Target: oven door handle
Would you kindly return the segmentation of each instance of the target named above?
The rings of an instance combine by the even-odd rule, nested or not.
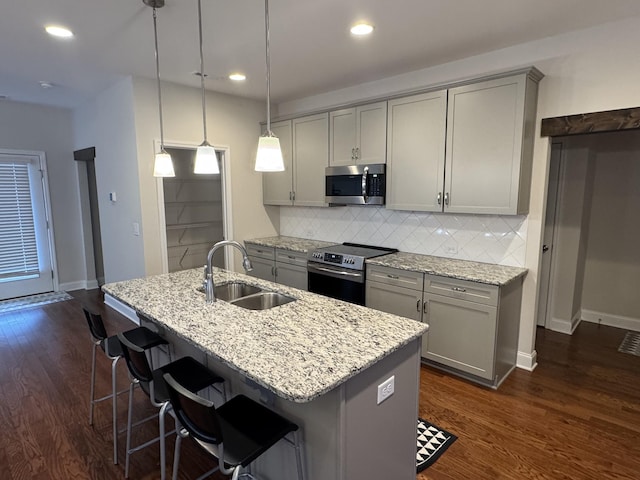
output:
[[[347,277],[352,277],[354,281],[363,282],[363,272],[352,272],[348,271],[340,270],[308,264],[307,267],[309,272],[313,273],[317,273],[322,272],[321,274],[327,274],[336,278]]]

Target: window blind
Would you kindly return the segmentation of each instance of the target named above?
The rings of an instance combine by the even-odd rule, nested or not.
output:
[[[39,272],[37,247],[29,177],[29,167],[28,163],[12,162],[0,162],[0,281],[38,276]]]

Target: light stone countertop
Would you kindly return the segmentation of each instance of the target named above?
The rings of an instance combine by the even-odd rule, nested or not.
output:
[[[245,243],[249,243],[266,247],[272,247],[303,253],[307,253],[308,251],[337,244],[334,242],[330,242],[293,237],[283,236],[272,236],[274,237],[269,237],[245,240]]]
[[[139,312],[216,359],[279,396],[293,402],[308,402],[333,389],[426,332],[429,328],[426,324],[241,274],[214,268],[215,285],[231,281],[240,281],[295,297],[297,301],[262,311],[247,310],[220,300],[211,305],[206,304],[203,294],[195,290],[202,282],[202,270],[198,268],[189,270],[103,285],[103,291]]]
[[[436,275],[470,281],[500,286],[505,285],[527,274],[527,269],[500,265],[439,257],[401,252],[391,254],[367,260],[366,264],[385,266],[405,270]]]

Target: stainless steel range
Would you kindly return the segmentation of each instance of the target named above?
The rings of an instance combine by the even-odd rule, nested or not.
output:
[[[312,292],[358,304],[365,305],[365,260],[371,258],[397,252],[397,249],[370,246],[351,243],[337,245],[316,249],[308,254],[307,268],[308,272],[308,290]]]

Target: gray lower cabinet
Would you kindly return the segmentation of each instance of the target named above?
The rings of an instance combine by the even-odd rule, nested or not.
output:
[[[423,336],[422,358],[430,364],[486,385],[497,387],[515,366],[517,358],[517,347],[519,327],[522,284],[520,279],[501,287],[451,278],[378,266],[367,265],[366,302],[369,307],[421,321],[429,324],[429,332]]]
[[[306,254],[304,253],[246,243],[246,248],[250,259],[252,263],[253,269],[249,274],[256,277],[300,289],[306,291],[308,287],[306,262],[307,262]]]

